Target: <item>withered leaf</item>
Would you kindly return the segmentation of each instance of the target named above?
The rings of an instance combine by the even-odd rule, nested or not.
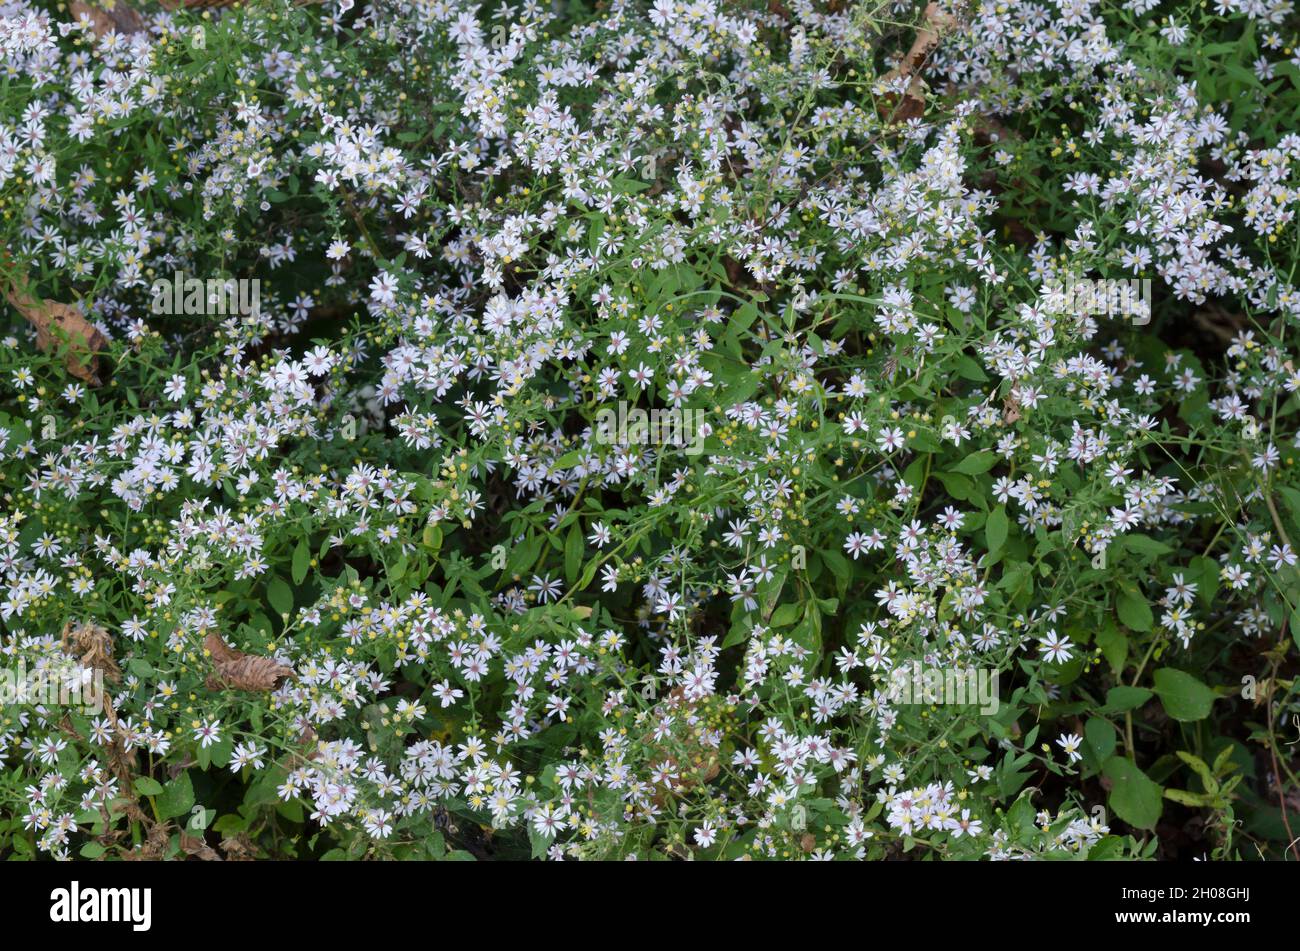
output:
[[[161,0],[161,6],[170,11],[183,7],[187,9],[215,9],[235,6],[240,4],[244,0]],[[325,0],[293,0],[295,6],[303,6],[323,3]]]
[[[232,834],[223,834],[223,839],[221,843],[221,848],[226,854],[228,861],[253,861],[256,856],[257,848],[245,831]]]
[[[94,386],[100,386],[98,353],[107,343],[102,333],[85,318],[77,307],[49,299],[38,300],[14,283],[6,288],[5,295],[10,304],[30,323],[37,329],[37,346],[48,352],[65,343],[69,346],[65,359],[65,367],[72,375]]]
[[[883,98],[882,103],[895,119],[903,121],[923,115],[926,85],[920,75],[926,60],[938,45],[942,34],[956,27],[958,20],[953,16],[943,11],[937,3],[931,2],[926,7],[922,23],[918,29],[911,47],[898,66],[886,73],[884,79],[887,83],[900,77],[909,80],[901,96],[890,93]]]
[[[80,19],[83,14],[90,18],[93,31],[96,36],[102,36],[111,31],[126,35],[146,30],[148,25],[139,12],[120,0],[105,0],[102,6],[92,5],[79,0],[73,0],[70,6],[70,11],[74,19]]]
[[[204,645],[211,655],[216,672],[208,678],[208,689],[219,689],[226,688],[249,691],[264,692],[274,690],[279,680],[293,675],[292,668],[270,657],[253,655],[231,648],[218,633],[212,632],[205,637]]]
[[[179,843],[182,850],[186,855],[193,856],[205,861],[222,861],[220,856],[201,836],[197,836],[181,831]]]
[[[1003,423],[1010,426],[1021,418],[1020,404],[1014,395],[1010,395],[1004,400],[1003,411]]]

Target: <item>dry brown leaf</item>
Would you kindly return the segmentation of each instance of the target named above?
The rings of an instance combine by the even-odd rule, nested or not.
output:
[[[88,321],[75,306],[48,299],[38,301],[16,282],[6,286],[5,295],[10,304],[37,329],[37,346],[48,352],[66,342],[68,346],[65,362],[66,369],[74,376],[94,386],[100,386],[98,353],[107,342],[103,334]]]
[[[240,4],[244,0],[161,0],[162,7],[170,11],[183,7],[187,9],[213,9],[230,7]],[[319,4],[326,0],[293,0],[295,5],[300,6]]]
[[[980,115],[975,117],[974,136],[976,143],[982,146],[1021,142],[1022,138],[1017,131],[1008,127],[993,115]]]
[[[113,0],[105,0],[102,7],[85,3],[80,0],[73,0],[70,6],[70,11],[74,19],[80,19],[83,13],[90,18],[93,31],[96,36],[102,36],[111,31],[126,35],[146,30],[149,26],[140,13],[126,3]]]
[[[926,60],[938,45],[942,34],[956,27],[958,21],[955,17],[943,11],[935,1],[926,6],[922,23],[918,29],[911,47],[898,66],[886,73],[884,81],[888,82],[900,77],[909,79],[908,84],[900,99],[896,94],[886,95],[882,100],[886,112],[899,121],[920,117],[924,111],[925,84],[920,75]]]
[[[154,821],[146,815],[135,800],[127,798],[121,798],[113,801],[110,806],[109,811],[111,815],[125,814],[132,822],[138,822],[146,825]],[[124,782],[124,786],[133,782],[129,775]]]
[[[262,692],[274,690],[279,679],[292,676],[292,668],[270,657],[253,655],[231,648],[218,633],[212,632],[205,637],[204,645],[211,655],[216,671],[208,680],[209,690],[226,688]]]
[[[1003,410],[1003,421],[1004,425],[1011,425],[1021,418],[1020,404],[1014,395],[1008,395],[1004,401]]]
[[[202,836],[195,836],[183,831],[180,835],[180,846],[183,852],[187,855],[196,857],[204,861],[222,861],[220,855],[210,846],[206,842]]]
[[[106,828],[104,832],[95,837],[95,841],[106,848],[106,853],[100,856],[99,861],[106,860],[107,850],[117,850],[120,846],[120,840],[124,838],[126,834],[125,830],[121,829]],[[101,805],[100,810],[106,827],[111,824],[111,817]]]
[[[256,847],[246,832],[239,832],[232,835],[228,834],[223,835],[223,840],[220,848],[225,852],[228,861],[254,861],[256,854]]]

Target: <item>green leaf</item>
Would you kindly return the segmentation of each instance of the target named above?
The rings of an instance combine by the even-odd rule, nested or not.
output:
[[[160,815],[164,818],[171,818],[189,813],[195,804],[195,796],[191,780],[188,772],[181,772],[175,779],[166,784],[157,802]]]
[[[1098,711],[1103,714],[1110,715],[1127,712],[1143,705],[1153,696],[1152,690],[1130,686],[1118,686],[1110,689],[1107,693],[1105,705]]]
[[[267,586],[267,599],[276,612],[282,615],[286,615],[292,612],[294,604],[292,590],[282,578],[276,577]]]
[[[1107,620],[1096,633],[1095,643],[1101,650],[1112,671],[1117,674],[1123,670],[1127,660],[1129,649],[1129,644],[1127,636],[1119,627],[1111,621]]]
[[[511,548],[506,567],[507,575],[521,574],[531,569],[542,549],[543,542],[540,537],[528,537],[525,541]]]
[[[996,463],[997,457],[992,451],[984,450],[967,456],[952,467],[952,471],[972,475],[977,475],[988,471]]]
[[[1122,591],[1118,597],[1116,603],[1117,612],[1120,619],[1130,629],[1143,632],[1151,630],[1155,619],[1145,598],[1140,592],[1130,591]]]
[[[582,565],[582,558],[584,551],[584,539],[579,524],[576,520],[570,529],[566,540],[564,553],[565,575],[570,584],[577,579],[579,571]]]
[[[1184,722],[1194,722],[1205,718],[1210,712],[1217,695],[1214,691],[1192,675],[1176,669],[1167,667],[1158,669],[1153,673],[1154,689],[1170,718]]]
[[[431,857],[436,860],[441,859],[446,855],[446,847],[444,837],[440,831],[434,830],[430,836],[426,838],[425,843],[426,849]]]
[[[530,824],[528,830],[529,839],[531,850],[531,857],[537,859],[546,855],[547,850],[552,841],[536,831],[536,829]]]
[[[292,578],[295,584],[300,584],[306,577],[310,562],[310,552],[305,538],[300,540],[294,550],[292,560]]]
[[[739,306],[729,317],[729,327],[735,329],[738,333],[742,333],[748,329],[759,315],[759,310],[751,301]]]
[[[1300,491],[1288,486],[1278,486],[1275,490],[1282,499],[1292,521],[1296,526],[1300,528]]]
[[[1114,752],[1117,744],[1117,730],[1110,722],[1103,717],[1092,717],[1086,722],[1084,731],[1086,743],[1091,749],[1098,764],[1106,762]]]
[[[852,567],[849,561],[837,551],[827,548],[826,550],[816,553],[827,566],[841,586],[847,586],[851,580],[852,572]]]
[[[1182,750],[1177,750],[1176,755],[1194,771],[1201,780],[1206,791],[1211,794],[1219,792],[1219,784],[1215,779],[1208,765],[1201,758]]]
[[[988,376],[977,362],[965,354],[960,354],[957,360],[957,374],[966,379],[975,382],[984,382],[988,380]]]
[[[786,603],[777,608],[770,618],[768,624],[774,628],[787,626],[796,622],[801,616],[803,609],[801,604],[793,603]]]
[[[990,513],[985,524],[985,535],[990,555],[996,552],[1002,547],[1006,540],[1009,528],[1009,522],[1004,505],[1000,505]]]
[[[1206,794],[1196,794],[1181,790],[1167,789],[1163,793],[1164,797],[1170,800],[1192,808],[1203,808],[1209,806],[1213,801],[1213,797]]]
[[[600,563],[599,558],[592,558],[585,567],[577,584],[577,590],[584,590],[592,581]]]
[[[724,649],[743,642],[750,636],[751,627],[743,618],[733,623],[728,632],[721,645]]]
[[[443,534],[441,526],[436,522],[428,525],[423,529],[422,536],[422,541],[424,545],[436,552],[440,549],[443,539]]]
[[[1118,544],[1123,549],[1148,558],[1153,558],[1171,553],[1174,549],[1170,546],[1154,540],[1147,536],[1139,534],[1130,534],[1119,537]]]
[[[935,475],[943,485],[947,493],[956,500],[963,501],[970,499],[975,492],[975,485],[969,477],[953,472],[939,472]]]
[[[149,777],[140,777],[135,780],[134,785],[135,792],[139,795],[146,796],[157,796],[163,793],[163,786],[155,780]]]
[[[1104,765],[1103,772],[1111,784],[1108,800],[1109,806],[1117,816],[1135,828],[1153,830],[1163,810],[1162,788],[1147,777],[1132,760],[1113,755]]]
[[[1123,855],[1123,847],[1124,839],[1118,836],[1108,835],[1101,839],[1087,851],[1087,861],[1111,861],[1121,859]]]

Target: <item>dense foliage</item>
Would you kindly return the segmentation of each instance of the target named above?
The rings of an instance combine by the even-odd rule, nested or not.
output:
[[[1300,824],[1296,763],[1300,378],[1293,325],[1300,324],[1300,58],[1292,0],[988,0],[968,6],[837,0],[251,2],[223,9],[0,0],[0,278],[6,327],[0,351],[0,654],[6,667],[104,687],[98,705],[16,697],[0,711],[0,850],[14,857],[615,858],[1284,857]],[[899,678],[920,670],[987,672],[996,703],[898,693]],[[1118,309],[1088,279],[1137,283]]]

